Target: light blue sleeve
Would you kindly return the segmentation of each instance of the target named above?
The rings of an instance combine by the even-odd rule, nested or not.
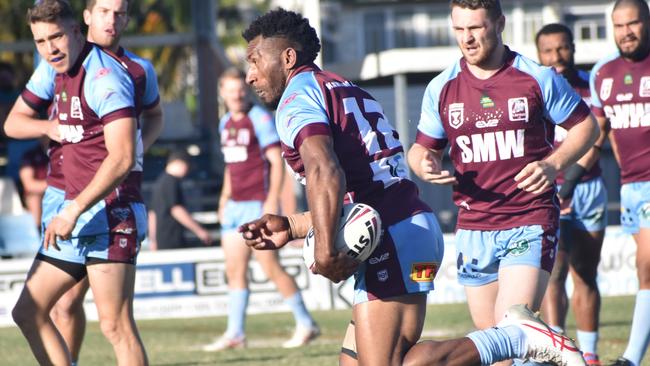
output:
[[[600,96],[598,92],[595,85],[596,77],[601,68],[607,63],[619,57],[621,53],[615,52],[617,53],[611,54],[597,62],[591,71],[589,81],[591,97],[591,106],[598,109],[602,109],[602,102]]]
[[[99,54],[92,55],[86,67],[87,73],[84,88],[85,97],[89,107],[93,110],[100,119],[111,113],[125,108],[134,107],[135,94],[134,87],[131,77],[123,67],[115,60],[97,50],[93,50]]]
[[[253,124],[256,136],[262,150],[268,146],[279,142],[279,137],[277,133],[272,115],[261,107],[256,105],[250,110],[248,114]]]
[[[581,97],[573,88],[563,76],[550,67],[541,66],[535,62],[519,55],[514,62],[514,66],[518,69],[528,74],[536,80],[541,90],[543,100],[545,116],[555,124],[561,124],[569,118],[582,101]]]
[[[309,125],[318,123],[329,124],[329,118],[327,114],[323,94],[312,72],[304,72],[294,77],[291,81],[289,86],[284,92],[276,114],[276,123],[277,131],[283,143],[291,148],[295,148],[294,143],[295,139],[301,130]]]
[[[44,100],[53,100],[54,96],[54,92],[56,71],[45,61],[41,60],[26,86],[27,90],[38,97]]]
[[[460,66],[457,61],[454,65],[444,71],[430,82],[425,91],[422,102],[420,119],[417,127],[419,132],[431,138],[438,139],[447,139],[439,109],[440,101],[440,93],[446,84],[457,76],[460,71]]]
[[[222,133],[225,127],[225,125],[230,118],[231,114],[232,113],[228,112],[223,116],[222,116],[219,122],[219,126],[218,127],[219,133]]]
[[[159,91],[157,75],[153,66],[152,63],[145,59],[139,58],[138,61],[144,69],[146,73],[146,81],[145,92],[143,98],[143,106],[150,106],[154,103],[159,99]]]

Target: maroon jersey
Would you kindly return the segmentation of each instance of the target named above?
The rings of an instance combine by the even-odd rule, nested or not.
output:
[[[298,151],[305,138],[314,135],[330,135],[333,140],[333,149],[344,172],[346,181],[345,202],[359,202],[368,204],[380,212],[383,225],[388,226],[420,212],[431,212],[430,208],[419,199],[416,185],[407,178],[407,168],[404,158],[403,149],[396,132],[389,123],[380,104],[367,92],[339,76],[319,69],[314,65],[306,65],[297,69],[289,81],[280,101],[276,116],[276,125],[282,144],[284,156],[290,166],[299,176],[304,178],[304,167]]]
[[[133,81],[119,61],[90,43],[86,43],[76,62],[66,73],[56,74],[54,91],[63,153],[63,173],[65,181],[66,199],[74,199],[91,181],[108,153],[105,146],[103,129],[105,125],[121,118],[135,118],[135,98]],[[119,198],[124,200],[141,202],[139,177],[130,174],[106,199]]]
[[[253,106],[244,117],[235,121],[229,112],[221,120],[219,126],[221,137],[221,147],[225,162],[229,170],[231,189],[231,200],[236,201],[265,200],[267,195],[269,179],[269,164],[264,154],[269,147],[279,146],[279,138],[275,130],[272,116],[259,106]]]
[[[428,148],[440,150],[451,142],[450,156],[455,168],[455,175],[459,183],[454,188],[453,198],[459,209],[457,228],[473,230],[500,230],[529,225],[557,225],[559,212],[554,186],[539,195],[520,190],[514,178],[527,164],[545,159],[553,150],[553,129],[558,123],[568,128],[588,118],[589,108],[563,77],[550,68],[540,66],[533,61],[507,49],[507,57],[505,65],[487,80],[478,79],[470,72],[463,58],[432,80],[425,91],[416,142]]]
[[[650,55],[638,63],[625,60],[617,53],[602,60],[594,66],[591,76],[592,110],[596,116],[607,118],[611,127],[610,137],[615,141],[618,151],[622,183],[650,181]]]
[[[21,167],[26,166],[31,167],[34,171],[34,178],[38,180],[45,180],[47,175],[48,169],[48,164],[49,160],[43,149],[40,144],[35,147],[24,154],[22,158]]]
[[[572,77],[566,78],[569,83],[589,106],[591,103],[591,94],[589,84],[589,73],[582,70],[576,70]],[[596,161],[590,169],[582,176],[581,181],[582,182],[601,176],[601,169],[598,161]],[[556,125],[555,130],[554,148],[557,149],[565,139],[568,131],[559,125]],[[562,170],[556,178],[556,182],[561,185],[564,181],[564,173]]]

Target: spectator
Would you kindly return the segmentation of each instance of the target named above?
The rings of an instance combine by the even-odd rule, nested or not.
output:
[[[185,201],[181,185],[182,179],[188,174],[190,167],[190,157],[184,150],[177,150],[170,154],[165,170],[158,178],[155,183],[149,213],[149,245],[151,250],[172,249],[186,247],[183,237],[184,229],[189,229],[206,245],[211,245],[211,239],[209,233],[192,218],[185,206]]]

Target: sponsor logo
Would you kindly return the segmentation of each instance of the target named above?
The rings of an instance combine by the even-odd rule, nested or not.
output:
[[[70,112],[71,118],[76,118],[82,120],[84,119],[82,111],[81,106],[80,98],[77,96],[73,96],[71,99],[71,110]]]
[[[620,102],[624,102],[631,101],[633,97],[633,93],[625,93],[623,94],[617,94],[616,97],[616,101]],[[643,93],[640,89],[640,92],[641,96],[650,96],[650,89],[649,91],[649,95],[643,95]]]
[[[480,103],[483,108],[490,108],[495,106],[495,104],[493,100],[487,95],[483,95],[480,100]]]
[[[526,97],[519,97],[517,98],[512,98],[508,99],[508,105],[509,117],[510,121],[520,121],[529,122],[529,114],[528,101]]]
[[[432,262],[421,262],[419,263],[413,263],[411,267],[411,272],[410,279],[415,282],[429,282],[433,281],[438,271],[439,264]]]
[[[461,151],[461,161],[464,163],[474,162],[475,163],[500,160],[507,160],[524,156],[524,129],[514,130],[489,132],[481,134],[474,134],[469,136],[463,135],[457,136],[455,141],[458,147]]]
[[[278,109],[278,111],[280,111],[289,104],[295,100],[298,95],[298,93],[293,92],[295,93],[290,94],[282,103]]]
[[[128,239],[126,238],[120,238],[119,241],[119,247],[122,248],[126,248],[128,243]]]
[[[489,119],[488,121],[484,121],[480,120],[475,123],[475,126],[478,128],[483,128],[496,127],[498,124],[499,120],[497,119]]]
[[[600,99],[604,101],[608,99],[610,97],[612,89],[613,83],[613,79],[611,78],[604,78],[602,82],[600,89],[599,95]]]
[[[527,239],[523,239],[514,242],[508,245],[507,249],[508,255],[519,256],[523,255],[524,254],[530,250],[530,244],[528,240]]]
[[[132,211],[128,208],[123,207],[119,207],[111,209],[111,215],[120,221],[124,221],[130,216],[131,212]]]
[[[246,129],[242,129],[238,131],[237,136],[237,142],[239,145],[248,146],[250,142],[250,130]]]
[[[110,74],[111,73],[111,69],[109,68],[100,68],[96,73],[94,79],[97,80],[102,78]]]
[[[650,103],[619,103],[621,104],[605,105],[603,109],[607,118],[608,118],[613,129],[622,129],[644,127],[650,126]]]
[[[632,75],[628,73],[624,77],[624,83],[625,85],[629,85],[633,84],[633,79]]]
[[[457,130],[463,123],[464,113],[464,103],[453,103],[449,105],[448,117],[449,115],[449,125]]]
[[[82,125],[64,125],[60,124],[58,127],[59,133],[62,140],[67,141],[71,143],[76,143],[82,140],[83,136],[84,130]],[[67,115],[66,118],[60,118],[62,120],[67,120]],[[60,116],[61,117],[61,113]]]
[[[642,97],[650,97],[650,77],[649,76],[645,76],[640,79],[639,95]]]
[[[377,272],[377,277],[380,282],[385,282],[389,279],[389,275],[387,270],[385,269],[384,269]]]
[[[369,259],[369,263],[374,265],[380,263],[389,259],[390,255],[388,252],[386,252],[380,255],[381,256],[372,257]]]

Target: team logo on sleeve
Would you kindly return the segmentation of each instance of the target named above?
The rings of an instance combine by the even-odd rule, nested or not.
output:
[[[463,123],[464,115],[464,103],[453,103],[449,105],[448,115],[449,117],[449,125],[457,130]]]
[[[645,76],[641,78],[640,82],[639,95],[642,97],[650,97],[650,78],[649,76]]]
[[[610,97],[612,89],[613,83],[613,78],[604,78],[602,82],[600,89],[599,96],[602,101],[606,100]]]
[[[526,97],[518,97],[516,98],[512,98],[508,99],[508,103],[509,117],[510,121],[520,121],[529,122],[529,114],[528,101]]]

